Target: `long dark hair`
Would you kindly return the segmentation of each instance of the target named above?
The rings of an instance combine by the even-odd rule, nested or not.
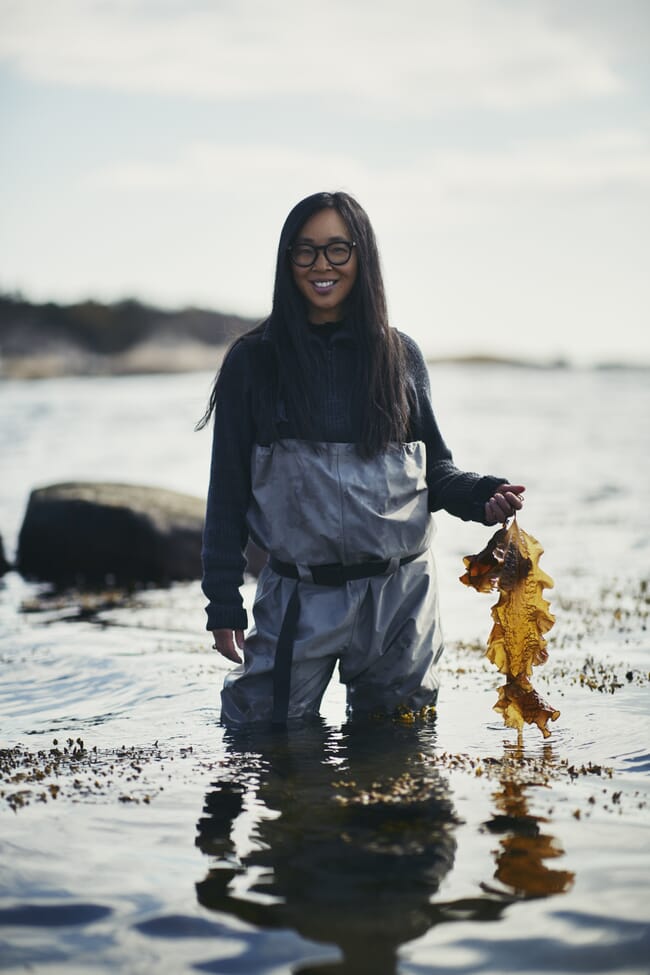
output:
[[[298,435],[310,439],[310,419],[313,415],[313,384],[310,380],[312,362],[306,332],[307,311],[305,300],[294,284],[288,250],[309,218],[323,209],[335,208],[346,224],[355,243],[358,262],[357,278],[346,303],[345,318],[350,322],[359,344],[358,387],[362,392],[362,423],[359,449],[363,455],[370,456],[385,448],[392,441],[404,441],[408,435],[411,394],[407,376],[405,352],[398,333],[389,326],[384,286],[375,234],[366,212],[354,198],[343,192],[320,192],[303,199],[289,213],[282,228],[278,248],[272,310],[268,319],[252,332],[264,330],[273,345],[276,377],[275,392],[280,390]],[[218,376],[206,412],[197,428],[207,425],[218,397]]]

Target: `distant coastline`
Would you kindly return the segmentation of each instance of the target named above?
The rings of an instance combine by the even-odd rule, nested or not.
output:
[[[254,319],[192,307],[175,310],[165,310],[130,299],[106,305],[92,300],[68,305],[31,303],[21,295],[0,295],[0,379],[40,379],[67,376],[101,376],[212,371],[217,369],[228,346],[240,335],[256,324]],[[562,358],[544,361],[477,354],[450,356],[427,356],[429,366],[505,367],[520,369],[551,370],[576,368],[574,364]],[[601,370],[648,369],[650,364],[603,362],[590,367]]]
[[[513,368],[556,369],[567,369],[573,366],[568,360],[561,358],[546,361],[489,355],[476,353],[456,356],[427,356],[428,365],[459,365],[488,367],[493,366],[505,366]]]
[[[0,295],[0,378],[36,379],[60,376],[119,375],[210,370],[218,366],[224,351],[232,341],[256,323],[251,319],[193,307],[176,310],[165,310],[130,299],[110,304],[88,301],[67,305],[53,303],[35,304],[18,295]]]
[[[493,356],[482,354],[470,354],[458,356],[427,356],[427,362],[430,366],[445,365],[477,366],[484,367],[507,367],[517,369],[552,370],[566,370],[580,368],[594,369],[600,371],[613,371],[622,370],[645,371],[650,370],[650,363],[638,363],[611,361],[598,362],[588,366],[579,366],[567,359],[561,358],[547,360],[527,359]]]

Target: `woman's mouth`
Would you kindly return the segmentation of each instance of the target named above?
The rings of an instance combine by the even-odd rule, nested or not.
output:
[[[324,279],[322,280],[314,280],[310,282],[313,288],[319,293],[326,293],[330,291],[337,282],[333,279]]]

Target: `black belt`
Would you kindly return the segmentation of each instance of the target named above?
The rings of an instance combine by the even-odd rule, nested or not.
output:
[[[391,563],[389,559],[384,561],[370,561],[352,564],[332,563],[309,566],[312,582],[318,585],[329,586],[343,586],[346,582],[385,574]],[[270,569],[284,577],[296,579],[301,578],[297,564],[284,562],[272,556],[269,560]],[[400,559],[399,566],[406,564],[416,559],[421,553],[417,553]]]
[[[292,662],[295,633],[299,614],[299,588],[296,584],[286,608],[277,642],[273,674],[273,704],[272,723],[274,727],[285,728],[288,714]],[[341,586],[350,581],[382,575],[388,571],[392,560],[371,561],[347,565],[338,563],[310,566],[311,580],[314,584],[326,586]],[[297,565],[282,561],[272,556],[268,559],[271,570],[284,577],[299,580],[301,576]],[[408,563],[419,557],[421,552],[399,559],[398,567]]]

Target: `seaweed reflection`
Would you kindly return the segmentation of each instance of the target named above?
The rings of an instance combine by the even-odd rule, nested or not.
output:
[[[512,776],[512,763],[523,758],[522,746],[506,747],[506,754],[510,759],[508,766],[509,770],[501,776],[500,787],[493,795],[497,812],[484,825],[490,832],[501,836],[499,849],[495,851],[496,863],[495,879],[505,888],[499,891],[487,884],[480,885],[484,891],[515,900],[543,897],[566,892],[573,885],[574,872],[549,868],[545,861],[560,857],[565,853],[551,834],[542,831],[549,819],[529,814],[527,791],[536,785],[535,781],[523,783]],[[554,759],[551,746],[544,748],[544,760],[550,769]]]

